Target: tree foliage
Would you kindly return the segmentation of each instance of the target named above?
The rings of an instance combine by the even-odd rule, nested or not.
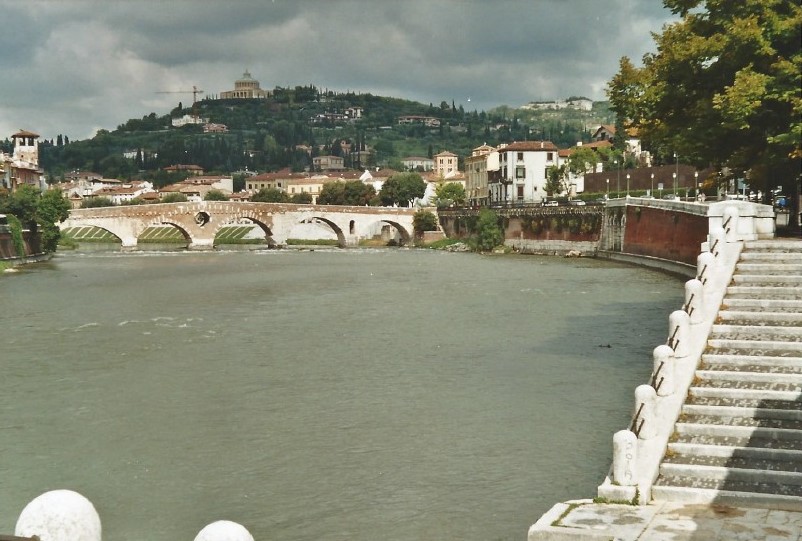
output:
[[[339,181],[325,183],[317,200],[318,204],[325,205],[350,205],[357,206],[374,205],[376,202],[376,192],[372,185],[366,184],[358,180],[352,181]]]
[[[684,162],[728,170],[738,177],[748,176],[751,185],[764,189],[783,183],[792,194],[797,189],[802,149],[802,6],[796,0],[741,0],[737,2],[713,2],[709,0],[664,0],[664,5],[682,19],[668,26],[655,36],[657,52],[644,55],[642,68],[636,68],[626,57],[621,60],[618,74],[609,82],[607,91],[611,107],[627,126],[635,128],[659,161],[668,161],[675,151]]]
[[[20,222],[21,226],[31,230],[40,232],[42,249],[49,253],[55,251],[60,237],[60,230],[56,224],[64,220],[69,216],[70,204],[63,196],[62,192],[57,189],[51,189],[42,193],[35,187],[28,185],[22,185],[15,191],[11,193],[5,192],[0,197],[0,212],[13,215]]]
[[[421,209],[416,212],[413,217],[413,228],[417,236],[421,236],[424,231],[436,231],[438,227],[437,218],[431,211]]]
[[[466,198],[465,187],[460,183],[448,182],[439,184],[435,189],[435,205],[439,208],[444,208],[453,205],[462,206],[465,202]]]
[[[395,205],[402,206],[407,206],[416,199],[424,196],[426,189],[426,184],[419,173],[398,173],[389,177],[382,186],[379,195],[382,205],[389,206]]]
[[[546,181],[544,189],[550,196],[558,195],[561,194],[567,190],[566,183],[568,176],[568,167],[566,163],[558,166],[554,165],[550,166],[546,169]]]
[[[204,197],[204,200],[209,201],[228,201],[229,197],[225,193],[220,190],[212,189],[207,192]]]
[[[499,217],[494,211],[485,208],[480,210],[476,228],[476,246],[478,251],[488,251],[492,250],[503,242],[504,238],[503,232],[499,224]]]
[[[255,194],[251,196],[250,201],[254,202],[277,203],[283,203],[288,202],[289,199],[287,193],[277,188],[262,188]]]

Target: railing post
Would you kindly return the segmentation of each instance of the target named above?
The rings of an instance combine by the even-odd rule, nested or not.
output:
[[[101,541],[101,522],[96,510],[90,501],[80,494],[69,490],[54,490],[43,494],[32,500],[23,510],[18,519],[15,529],[15,535],[25,537],[37,536],[43,540],[52,541]]]
[[[711,252],[707,251],[708,252],[702,252],[697,258],[697,270],[696,277],[702,284],[707,285],[707,284],[713,276],[714,267],[716,262],[715,257]]]
[[[689,353],[690,323],[688,314],[683,310],[676,310],[669,315],[669,337],[667,345],[673,349],[675,358],[685,358]]]
[[[713,227],[709,232],[709,250],[717,260],[720,254],[724,247],[725,237],[725,232],[723,228],[717,227]]]
[[[194,541],[254,541],[254,539],[245,527],[235,522],[225,520],[221,520],[208,525],[201,530],[194,539]]]
[[[657,432],[656,413],[656,393],[654,388],[650,385],[645,384],[637,387],[635,391],[636,407],[636,411],[641,411],[636,421],[636,431],[638,439],[650,439],[656,436]]]
[[[695,325],[701,323],[705,317],[705,310],[703,285],[701,281],[697,279],[691,279],[685,283],[685,302],[684,309],[689,316],[690,324]]]
[[[658,396],[667,396],[673,394],[675,385],[674,381],[675,359],[673,349],[666,345],[659,345],[653,351],[653,379],[652,384]]]
[[[613,481],[622,486],[635,486],[637,483],[637,437],[632,431],[624,429],[615,433],[613,439]]]

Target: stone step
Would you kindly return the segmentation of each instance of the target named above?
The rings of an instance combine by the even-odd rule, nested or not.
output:
[[[788,449],[745,446],[739,446],[674,442],[668,444],[667,459],[677,456],[688,457],[692,456],[716,458],[731,458],[779,461],[789,461],[795,464],[796,469],[802,466],[802,449]]]
[[[728,299],[774,299],[797,300],[802,300],[802,288],[790,286],[778,286],[774,287],[770,286],[766,287],[751,285],[732,285],[727,287],[726,293],[723,304],[727,304]]]
[[[756,439],[762,441],[768,439],[781,440],[794,443],[795,448],[799,448],[802,443],[802,430],[789,429],[755,426],[736,426],[716,425],[700,423],[682,423],[678,422],[675,426],[676,435],[699,436],[709,436],[717,438],[733,438],[739,441]]]
[[[748,418],[758,420],[764,420],[769,419],[802,422],[802,408],[796,409],[787,409],[756,407],[712,405],[702,404],[686,403],[682,408],[680,422],[689,422],[690,416],[704,416],[712,418]]]
[[[739,371],[750,372],[783,373],[791,373],[793,374],[802,373],[802,357],[785,357],[714,354],[707,353],[702,355],[701,362],[698,369],[707,370]]]
[[[697,370],[696,374],[697,382],[701,385],[719,385],[723,387],[728,387],[735,384],[745,388],[757,388],[762,385],[777,384],[781,384],[786,385],[793,389],[797,389],[802,393],[802,374],[788,373],[756,372],[751,372],[727,370]]]
[[[786,473],[799,474],[798,484],[802,483],[802,461],[795,456],[777,459],[771,458],[760,458],[756,455],[736,456],[722,456],[695,454],[680,454],[669,453],[664,462],[665,468],[661,468],[662,472],[668,475],[681,476],[697,476],[707,478],[716,478],[710,476],[710,467],[715,475],[726,473],[726,468],[739,473],[749,470],[752,482],[760,482],[766,480],[751,473],[755,471],[768,472],[770,476],[776,474],[775,480],[779,482],[795,480],[793,476],[785,476]]]
[[[790,253],[763,251],[753,251],[749,252],[742,252],[740,255],[739,262],[759,263],[760,262],[778,262],[794,264],[802,261],[802,253]]]
[[[732,393],[729,395],[696,395],[688,397],[686,405],[712,406],[770,409],[802,411],[802,401],[794,400],[770,399],[762,398],[754,396],[748,397],[744,397],[737,393]]]
[[[757,398],[759,393],[766,393],[765,399],[778,399],[797,400],[802,392],[802,385],[798,382],[787,382],[781,377],[776,377],[771,380],[762,380],[756,379],[745,381],[738,379],[721,378],[701,379],[690,389],[702,392],[716,390],[722,393],[718,396],[727,396],[726,392],[733,393],[742,392],[744,398]],[[768,393],[789,393],[783,396],[772,396]]]
[[[708,339],[708,349],[704,352],[707,354],[728,354],[746,356],[768,356],[787,357],[797,359],[802,357],[802,342],[773,341],[736,340],[720,338]]]
[[[728,483],[716,483],[712,481],[707,485],[715,488],[703,488],[682,486],[678,484],[682,481],[660,476],[652,490],[653,500],[704,504],[729,505],[735,507],[753,507],[798,512],[802,511],[802,495],[790,493],[788,485],[775,486],[770,484],[764,484],[757,487],[751,487],[744,484]]]
[[[700,464],[688,464],[664,462],[660,468],[660,474],[666,477],[679,477],[730,482],[742,482],[746,484],[752,484],[767,483],[781,485],[789,485],[795,488],[794,494],[802,496],[802,473],[795,471],[774,470],[751,468],[726,467]]]
[[[780,401],[785,401],[793,403],[800,401],[800,392],[797,390],[781,390],[769,388],[745,388],[714,386],[707,385],[705,386],[692,386],[689,390],[689,399],[710,398],[737,400]],[[761,385],[764,387],[769,387],[771,385]],[[787,409],[796,409],[794,406]]]
[[[774,275],[789,275],[802,274],[802,263],[795,262],[787,263],[779,261],[774,263],[742,262],[737,263],[735,269],[735,274],[747,274]]]
[[[773,275],[751,274],[734,274],[732,277],[732,283],[736,285],[754,285],[766,287],[766,286],[799,287],[802,283],[802,275]]]
[[[720,448],[744,448],[770,450],[777,450],[785,452],[799,452],[802,447],[799,439],[779,439],[767,437],[756,436],[753,430],[742,429],[725,434],[711,434],[709,428],[686,425],[681,427],[672,435],[670,443],[708,446]]]
[[[763,251],[773,251],[798,253],[802,253],[802,241],[794,239],[767,239],[763,240],[753,240],[745,241],[744,246],[744,252]]]
[[[679,418],[678,423],[682,423],[700,425],[738,427],[756,427],[772,429],[795,430],[802,431],[802,420],[796,419],[787,419],[770,417],[762,418],[758,418],[745,416],[739,417],[730,417],[719,415],[710,415],[690,413],[683,413]],[[733,409],[746,411],[746,408],[733,408]],[[766,410],[770,412],[774,410]]]
[[[735,325],[744,326],[748,325],[755,326],[779,326],[802,327],[802,313],[784,312],[761,312],[749,311],[721,310],[718,315],[717,319],[717,323],[724,323],[730,325]]]
[[[802,343],[802,327],[790,326],[764,325],[760,326],[746,325],[720,324],[713,324],[710,336],[713,339],[720,339],[766,341],[799,342]]]
[[[722,302],[721,310],[754,311],[760,312],[762,311],[774,313],[781,312],[786,313],[802,313],[802,299],[787,299],[733,298],[727,298]]]

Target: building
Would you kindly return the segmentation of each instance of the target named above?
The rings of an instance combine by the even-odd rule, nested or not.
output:
[[[164,170],[170,172],[174,173],[181,172],[185,172],[191,176],[200,176],[204,174],[204,169],[198,165],[190,164],[176,164],[169,166],[165,167]]]
[[[13,192],[21,185],[32,185],[43,192],[47,187],[43,171],[39,167],[38,142],[39,135],[25,130],[21,130],[11,136],[14,146],[11,155],[0,153],[0,161],[2,186]]]
[[[344,160],[341,156],[317,156],[312,159],[314,169],[317,171],[340,171],[344,169]]]
[[[433,169],[434,173],[446,179],[450,175],[459,171],[458,166],[458,156],[455,154],[448,151],[443,151],[433,156],[434,165]]]
[[[241,78],[235,81],[234,90],[220,92],[220,99],[256,99],[268,97],[268,92],[260,88],[260,84],[258,80],[253,79],[250,73],[246,70]]]
[[[196,176],[185,179],[186,180],[163,187],[158,191],[161,197],[170,193],[180,193],[187,197],[187,200],[191,202],[201,202],[209,191],[216,190],[228,195],[232,194],[233,190],[233,177],[229,176]]]
[[[431,158],[410,156],[402,159],[401,161],[405,168],[406,169],[412,171],[430,171],[434,169],[434,160]]]
[[[464,162],[465,176],[466,202],[471,206],[486,205],[489,203],[488,181],[488,170],[498,171],[499,155],[497,150],[494,147],[484,144],[473,149],[471,156],[465,158]]]
[[[490,204],[515,204],[540,203],[547,195],[545,188],[548,167],[559,166],[558,148],[550,141],[525,141],[512,143],[499,149],[499,169],[495,171],[488,171],[488,183]]]
[[[404,116],[400,116],[397,121],[399,125],[408,124],[421,124],[428,127],[438,127],[441,125],[441,121],[434,117],[423,116],[417,115],[406,115]]]
[[[174,127],[182,127],[186,125],[203,125],[208,123],[208,118],[204,118],[194,115],[187,114],[180,117],[171,119],[171,125]]]

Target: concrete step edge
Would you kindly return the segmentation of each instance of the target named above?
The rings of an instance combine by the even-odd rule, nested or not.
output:
[[[705,504],[728,504],[737,507],[755,507],[798,512],[802,512],[802,497],[770,494],[730,491],[659,485],[653,485],[652,490],[652,500]]]
[[[693,397],[722,398],[745,399],[773,400],[780,401],[799,402],[801,394],[796,391],[780,391],[760,389],[747,389],[712,387],[695,387],[690,387],[689,394]]]
[[[770,419],[783,420],[802,421],[802,410],[794,410],[731,406],[685,404],[682,408],[682,413],[686,414],[729,417],[746,417],[756,419]]]
[[[759,365],[768,367],[777,366],[775,367],[788,366],[800,366],[802,362],[799,358],[791,357],[763,356],[734,355],[730,354],[720,354],[706,353],[702,355],[702,362],[711,364],[750,365]]]
[[[724,370],[697,370],[696,375],[703,380],[712,381],[741,381],[746,382],[777,383],[802,384],[802,374],[782,373],[758,372],[726,371]]]
[[[770,470],[700,465],[696,464],[662,463],[660,467],[661,474],[677,477],[686,477],[699,479],[730,480],[737,481],[773,483],[792,485],[802,485],[802,472],[796,472],[777,470]]]
[[[767,341],[749,340],[722,338],[712,338],[707,341],[709,346],[716,349],[730,348],[739,349],[746,349],[764,351],[782,351],[793,352],[802,351],[802,342],[784,341]]]
[[[700,435],[748,438],[773,438],[779,440],[785,440],[802,441],[802,430],[763,427],[719,425],[676,422],[675,426],[675,430],[678,434],[691,435]]]
[[[798,450],[778,449],[759,447],[735,446],[723,445],[703,444],[680,442],[668,443],[668,448],[676,454],[684,456],[704,456],[730,458],[735,456],[746,457],[769,460],[802,460],[802,449]]]
[[[794,327],[767,325],[763,326],[759,325],[744,325],[722,324],[714,324],[712,328],[712,333],[743,333],[756,332],[766,335],[770,334],[774,335],[776,334],[791,337],[802,337],[802,327]]]

